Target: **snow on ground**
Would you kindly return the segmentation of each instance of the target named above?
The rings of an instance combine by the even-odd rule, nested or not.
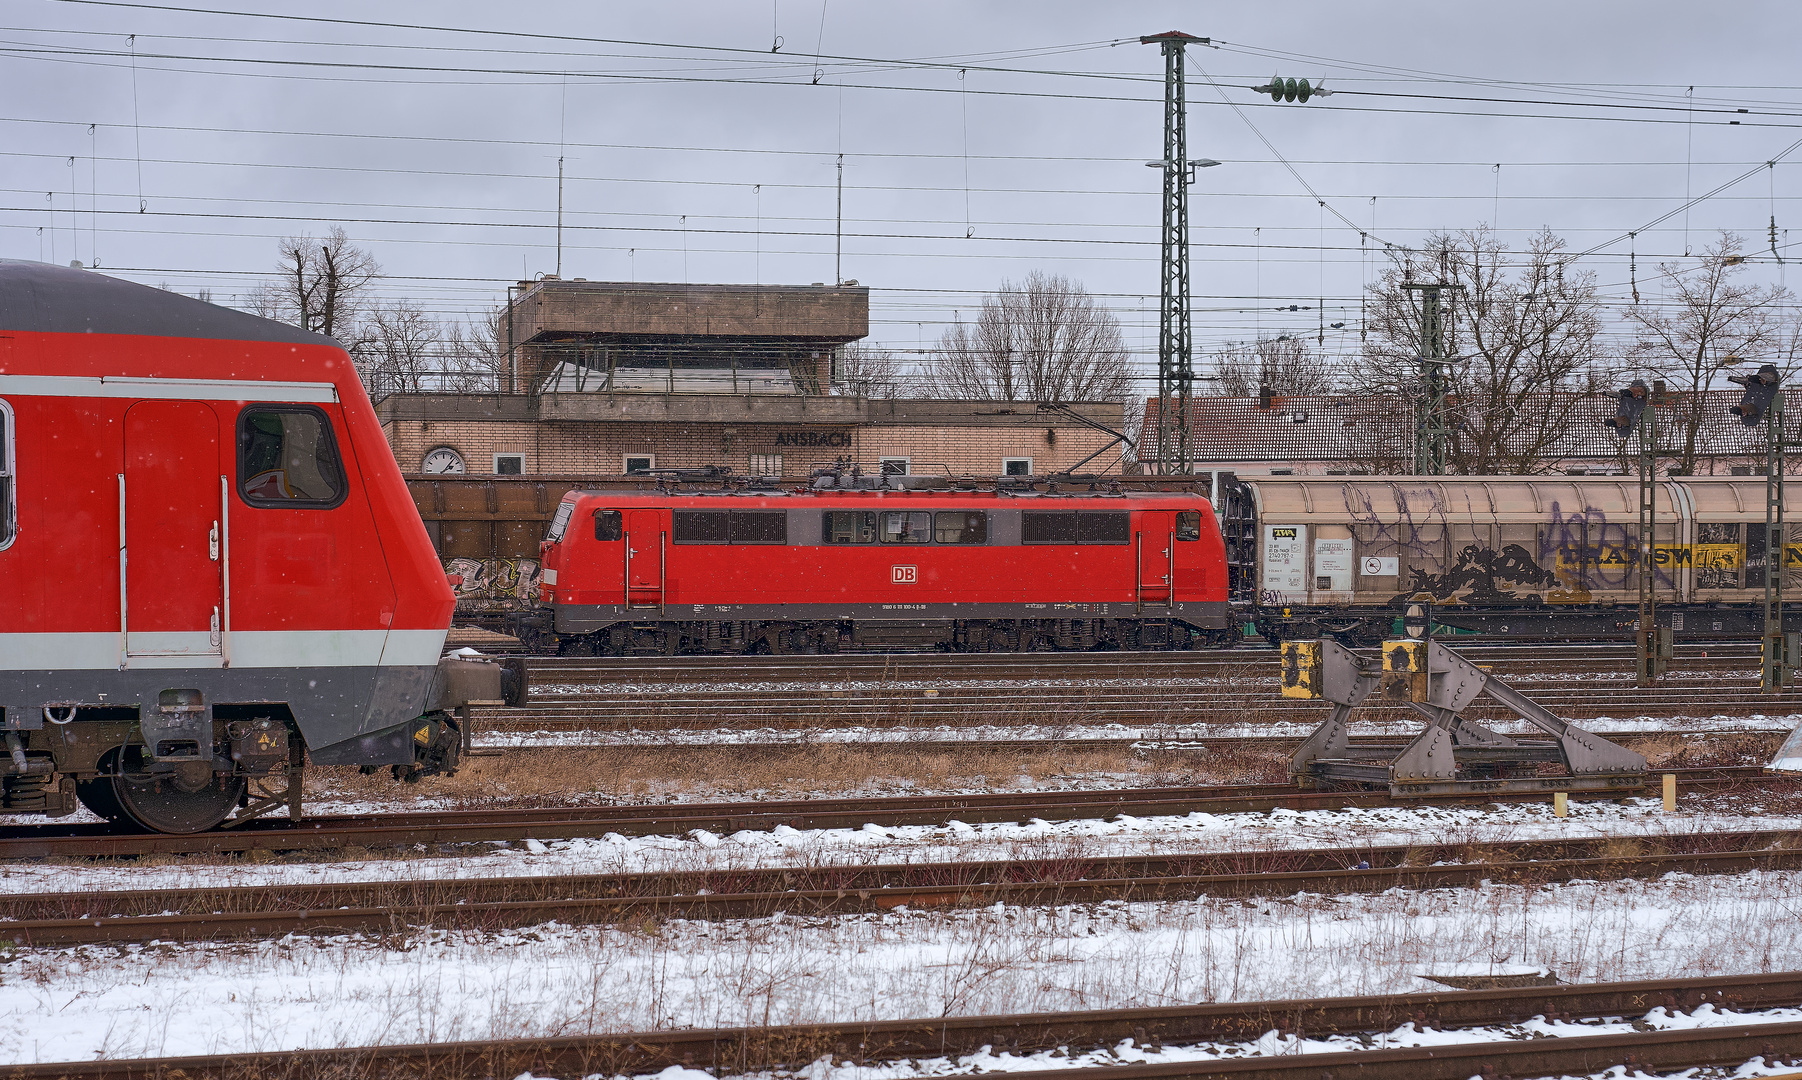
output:
[[[90,864],[0,863],[0,893],[205,887],[507,876],[543,876],[854,864],[1158,855],[1306,848],[1502,842],[1534,839],[1637,836],[1758,829],[1802,829],[1802,814],[1767,814],[1754,802],[1714,811],[1703,797],[1685,796],[1677,813],[1665,814],[1659,799],[1571,802],[1569,818],[1555,818],[1549,804],[1521,803],[1480,806],[1392,806],[1330,810],[1089,819],[1057,822],[923,825],[799,830],[788,827],[718,835],[699,829],[684,836],[604,837],[471,845],[434,857],[420,853],[356,861],[96,863]]]
[[[833,743],[889,743],[1016,742],[1054,743],[1065,739],[1130,739],[1158,745],[1213,738],[1303,737],[1318,727],[1318,722],[1197,722],[1136,725],[959,725],[822,728],[742,728],[607,731],[597,730],[477,731],[473,741],[477,747],[506,749],[621,746],[810,745]],[[1755,714],[1748,716],[1679,717],[1606,717],[1577,721],[1579,727],[1601,735],[1659,732],[1708,734],[1759,731],[1792,730],[1802,723],[1802,714],[1774,716]],[[1350,726],[1353,736],[1411,736],[1422,730],[1421,722],[1408,720],[1382,721],[1361,720]],[[1523,719],[1507,719],[1484,723],[1493,730],[1510,735],[1537,735],[1542,733]]]
[[[1418,975],[1445,965],[1541,965],[1569,982],[1770,971],[1793,967],[1802,943],[1802,872],[1755,872],[1740,875],[1523,887],[1516,886],[1257,901],[1220,900],[917,912],[705,922],[673,920],[615,927],[557,925],[488,935],[416,929],[383,935],[187,946],[16,948],[0,958],[0,1062],[60,1061],[679,1028],[851,1021],[1395,993],[1428,988]],[[1694,1022],[1729,1023],[1732,1018],[1705,1013]]]

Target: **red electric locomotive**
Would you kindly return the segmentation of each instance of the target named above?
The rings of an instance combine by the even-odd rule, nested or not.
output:
[[[1189,648],[1228,641],[1228,586],[1222,535],[1206,498],[1188,493],[1012,493],[1007,490],[897,489],[915,478],[865,478],[843,482],[825,476],[813,491],[690,494],[571,492],[560,505],[542,550],[541,606],[522,620],[527,630],[552,635],[561,652],[583,655],[769,651],[775,653],[833,652],[857,644],[911,644],[971,651],[1097,648]]]
[[[472,700],[523,696],[523,671],[485,662],[440,660],[454,599],[348,355],[332,340],[287,325],[78,269],[0,260],[0,722],[0,811],[63,815],[79,801],[104,816],[171,833],[198,831],[281,807],[298,817],[301,763],[386,766],[409,778],[454,767],[460,738],[450,712]]]

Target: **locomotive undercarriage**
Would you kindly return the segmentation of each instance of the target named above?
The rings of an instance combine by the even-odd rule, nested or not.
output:
[[[1180,619],[1141,619],[744,621],[714,622],[639,621],[618,623],[586,634],[554,636],[544,632],[522,634],[529,645],[569,656],[658,656],[724,654],[821,655],[881,648],[907,647],[969,653],[1127,649],[1178,650],[1226,646],[1232,641],[1227,631],[1197,627]]]

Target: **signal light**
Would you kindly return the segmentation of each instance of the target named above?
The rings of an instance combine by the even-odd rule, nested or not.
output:
[[[1274,102],[1300,102],[1305,103],[1315,96],[1329,96],[1335,92],[1320,85],[1310,84],[1309,80],[1274,76],[1266,85],[1250,88],[1255,92],[1269,94]]]
[[[1753,427],[1760,423],[1773,403],[1781,377],[1775,365],[1766,364],[1760,367],[1756,374],[1743,376],[1728,376],[1728,380],[1746,388],[1740,402],[1729,410],[1731,414],[1737,415],[1744,426]]]
[[[1624,438],[1635,429],[1647,405],[1649,392],[1644,380],[1634,379],[1629,388],[1619,391],[1619,400],[1616,416],[1602,421],[1604,425],[1613,428],[1617,437]]]

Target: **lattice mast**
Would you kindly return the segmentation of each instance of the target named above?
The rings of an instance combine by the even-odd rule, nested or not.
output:
[[[1164,154],[1161,163],[1163,174],[1156,448],[1158,474],[1187,473],[1190,467],[1189,437],[1190,401],[1194,377],[1193,367],[1188,240],[1188,188],[1193,170],[1187,155],[1184,62],[1187,43],[1208,43],[1209,39],[1175,31],[1141,37],[1142,44],[1159,44],[1165,63]]]
[[[1444,283],[1408,283],[1403,288],[1419,292],[1421,301],[1418,385],[1415,400],[1414,475],[1444,475],[1446,471],[1450,430],[1446,400],[1449,381],[1445,367],[1450,361],[1445,348],[1445,326],[1449,313],[1449,304],[1443,294],[1449,290],[1460,290],[1462,286]]]

